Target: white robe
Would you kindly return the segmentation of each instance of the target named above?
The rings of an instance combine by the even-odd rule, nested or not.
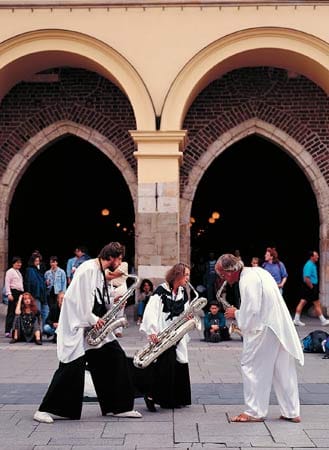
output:
[[[296,359],[302,366],[304,362],[304,356],[299,338],[284,300],[272,276],[262,268],[255,267],[253,268],[245,268],[241,273],[239,284],[241,299],[240,310],[236,311],[235,316],[243,335],[243,350],[241,360],[245,402],[248,408],[244,413],[258,418],[265,417],[268,411],[269,399],[272,384],[276,394],[280,409],[281,415],[291,418],[299,416],[300,409],[297,377],[295,363]]]
[[[240,309],[236,311],[236,319],[244,337],[258,333],[267,327],[271,328],[285,349],[302,365],[304,364],[304,356],[299,338],[285,302],[275,282],[273,284],[273,277],[264,269],[257,267],[251,267],[242,269],[239,284],[241,299],[241,304]]]
[[[163,303],[160,296],[157,294],[153,294],[150,298],[144,311],[142,323],[139,330],[143,332],[148,336],[152,334],[158,334],[170,325],[178,317],[174,317],[173,320],[165,320],[169,313],[163,313]],[[188,355],[187,344],[189,341],[189,337],[186,333],[176,346],[176,358],[179,363],[188,363]],[[179,288],[175,300],[181,300],[184,294],[184,289]],[[162,285],[167,291],[171,291],[167,283],[163,283]],[[187,310],[189,306],[189,302],[184,303],[184,310]]]
[[[85,330],[95,325],[99,318],[92,313],[96,288],[103,290],[104,280],[97,259],[89,259],[79,266],[65,294],[61,310],[57,332],[57,355],[59,360],[64,363],[69,363],[84,355],[86,349],[98,348],[106,343],[115,339],[111,332],[99,346],[91,347],[86,343],[85,336]]]

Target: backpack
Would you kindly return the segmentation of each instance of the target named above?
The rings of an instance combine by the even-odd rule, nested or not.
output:
[[[323,341],[327,340],[328,337],[329,339],[329,334],[324,331],[320,330],[316,330],[311,332],[301,340],[302,347],[304,352],[307,353],[322,353],[324,352],[322,344]]]

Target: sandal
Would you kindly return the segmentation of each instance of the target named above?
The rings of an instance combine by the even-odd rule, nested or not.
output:
[[[242,423],[253,422],[264,422],[264,418],[258,418],[248,415],[244,413],[238,414],[240,415],[230,417],[230,422],[238,422]]]
[[[289,418],[281,415],[280,418],[282,420],[284,420],[295,423],[300,423],[301,421],[301,420],[300,416],[295,417],[293,418]]]

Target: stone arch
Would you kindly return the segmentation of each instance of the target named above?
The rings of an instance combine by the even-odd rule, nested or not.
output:
[[[21,80],[23,73],[24,77],[51,67],[62,65],[84,68],[96,72],[115,83],[127,96],[133,108],[138,129],[146,130],[155,130],[155,115],[152,101],[143,81],[135,69],[122,55],[106,44],[92,37],[81,33],[63,30],[39,30],[19,35],[0,44],[0,98],[4,96],[12,86]]]
[[[135,211],[136,209],[137,193],[137,179],[133,170],[128,162],[122,155],[116,145],[95,129],[68,120],[64,120],[53,123],[37,133],[32,137],[26,141],[24,145],[10,161],[1,180],[0,187],[1,208],[0,237],[0,259],[5,263],[1,265],[0,279],[4,273],[3,268],[7,266],[8,242],[8,219],[10,204],[16,187],[22,175],[40,152],[59,138],[69,134],[77,136],[92,144],[109,157],[121,173],[126,182],[131,194],[133,200]]]
[[[193,57],[180,72],[168,92],[164,105],[161,118],[161,130],[181,129],[186,114],[195,97],[210,83],[229,71],[246,66],[270,66],[288,70],[302,74],[319,86],[327,93],[329,93],[329,62],[328,57],[329,45],[315,37],[299,31],[280,28],[259,28],[240,31],[225,37],[209,45]],[[178,97],[181,102],[176,102]]]
[[[317,199],[320,221],[320,242],[321,262],[320,273],[322,302],[328,309],[329,305],[328,297],[329,287],[329,281],[326,277],[326,269],[329,259],[328,250],[328,231],[329,203],[329,188],[326,180],[315,159],[312,155],[307,147],[307,141],[302,145],[295,136],[290,135],[283,129],[275,125],[255,117],[253,117],[224,132],[218,138],[208,145],[206,150],[194,165],[190,172],[187,182],[182,193],[180,203],[181,219],[181,238],[182,242],[190,242],[190,233],[189,222],[191,214],[192,204],[198,185],[205,171],[217,157],[229,147],[236,142],[251,134],[257,134],[271,141],[276,144],[290,155],[305,173],[311,185]],[[321,147],[321,140],[310,131],[309,142]],[[189,247],[182,249],[182,254],[186,254],[187,261],[190,257],[189,252]],[[293,126],[291,128],[296,130],[297,128]]]

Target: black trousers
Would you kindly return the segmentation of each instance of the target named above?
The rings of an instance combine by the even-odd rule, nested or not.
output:
[[[127,411],[132,410],[134,405],[134,389],[126,355],[117,341],[113,341],[104,345],[99,349],[88,350],[85,355],[69,363],[64,363],[60,362],[42,402],[38,410],[75,420],[80,419],[82,410],[84,386],[85,369],[87,364],[91,374],[100,406],[102,414],[105,415],[110,412],[115,414]]]
[[[19,296],[24,293],[20,291],[15,289],[11,289],[11,292],[13,296],[13,301],[8,301],[7,312],[5,322],[5,333],[7,333],[11,332],[13,324],[15,317],[15,311],[19,297]]]

